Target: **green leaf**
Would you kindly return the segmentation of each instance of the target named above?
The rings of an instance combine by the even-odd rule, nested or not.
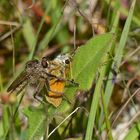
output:
[[[75,55],[73,59],[72,66],[72,74],[74,78],[74,81],[78,83],[80,87],[74,86],[67,87],[65,90],[65,95],[67,98],[71,103],[72,105],[74,102],[75,94],[74,94],[78,88],[85,90],[89,89],[91,87],[94,76],[95,76],[101,61],[103,56],[104,56],[108,49],[110,45],[109,44],[111,41],[113,37],[113,34],[109,33],[104,34],[100,35],[99,35],[94,38],[92,38],[84,45],[80,46],[79,50],[78,48]],[[66,107],[64,108],[69,108],[70,106],[68,103],[64,105]]]
[[[86,44],[81,46],[77,51],[74,57],[74,62],[73,60],[72,67],[73,77],[74,77],[76,82],[79,83],[80,87],[80,89],[84,89],[87,90],[91,87],[92,83],[93,80],[97,71],[103,56],[104,56],[108,49],[109,44],[112,39],[113,35],[111,33],[107,33],[105,34],[99,35],[95,37],[90,39]]]
[[[27,139],[30,140],[37,140],[41,137],[43,136],[45,128],[44,122],[46,117],[45,114],[42,109],[32,108],[34,109],[27,108],[24,110],[24,114],[27,116],[28,120],[29,127],[28,130]]]

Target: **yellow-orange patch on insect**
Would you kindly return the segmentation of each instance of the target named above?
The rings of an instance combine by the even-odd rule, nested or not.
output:
[[[66,82],[62,81],[56,79],[54,79],[49,82],[50,90],[51,90],[48,94],[48,96],[46,96],[47,101],[52,104],[56,107],[57,107],[61,104],[62,100],[63,93],[64,91],[65,83]]]

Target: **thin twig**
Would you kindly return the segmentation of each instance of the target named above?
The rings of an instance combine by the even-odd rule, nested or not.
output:
[[[90,9],[89,17],[90,15],[92,29],[93,35],[93,37],[95,33],[94,29],[94,25],[92,21],[93,17],[93,13],[95,8],[98,1],[99,0],[89,0],[89,11]]]
[[[13,77],[15,73],[15,53],[14,40],[12,30],[12,28],[10,24],[11,36],[11,42],[13,50],[13,60],[12,58],[13,62]]]
[[[74,51],[76,48],[76,24],[74,24]]]
[[[61,126],[67,119],[80,109],[82,107],[77,107],[74,111],[69,114],[58,126],[52,131],[50,133],[48,136],[48,138]]]
[[[140,90],[140,88],[138,88],[129,98],[127,101],[122,107],[118,113],[116,117],[112,123],[112,127],[113,127],[116,121],[125,108],[127,105],[131,100]]]
[[[48,56],[54,53],[64,46],[67,45],[73,45],[73,41],[68,41],[70,42],[67,42],[63,44],[57,44],[51,47],[52,48],[47,48],[44,52],[43,56]],[[86,40],[76,40],[75,43],[76,46],[79,46],[84,44],[85,42],[86,44]],[[73,54],[77,48],[71,53]]]
[[[4,40],[10,36],[12,35],[10,34],[12,34],[17,31],[17,30],[21,28],[21,25],[18,25],[20,26],[16,26],[13,30],[11,30],[0,37],[0,42]]]
[[[27,9],[31,9],[35,4],[35,0],[32,0],[31,6],[30,4],[27,8]]]
[[[139,79],[136,77],[131,78],[129,81],[128,81],[125,89],[124,90],[123,95],[126,95],[129,90],[129,88],[133,81]],[[124,97],[123,98],[124,100]]]
[[[20,26],[20,23],[16,22],[6,21],[0,20],[0,24],[3,25],[4,25],[17,26],[17,27]]]
[[[91,22],[92,21],[87,18],[88,16],[80,10],[79,6],[77,6],[77,10],[80,15],[91,25],[92,25]]]
[[[131,125],[136,119],[137,118],[140,116],[140,111],[136,113],[132,118],[125,126],[125,127],[120,130],[119,131],[117,135],[116,135],[114,139],[115,139],[119,138],[117,137],[120,136],[120,134],[126,130],[130,125],[131,127]]]
[[[120,66],[121,66],[127,61],[136,53],[140,50],[140,46],[137,47],[139,48],[136,48],[133,52],[129,54],[121,64]]]
[[[83,16],[83,20],[84,18],[87,22],[88,24],[89,22],[89,26],[90,25],[92,29],[93,35],[94,37],[94,30],[92,22],[92,17],[88,15],[87,15],[82,11],[81,10],[77,2],[75,1],[77,0],[73,0],[72,2],[71,0],[72,4],[80,15],[82,18]]]
[[[98,0],[89,0],[89,5],[90,13],[91,17],[92,17],[94,10],[97,4]]]

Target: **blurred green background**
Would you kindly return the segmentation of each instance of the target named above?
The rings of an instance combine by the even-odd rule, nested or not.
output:
[[[108,120],[112,124],[117,112],[125,103],[129,98],[140,86],[140,73],[139,68],[140,54],[139,50],[140,46],[140,0],[136,1],[132,18],[129,13],[133,9],[131,6],[133,0],[122,0],[118,1],[110,0],[58,0],[0,0],[0,94],[1,98],[0,109],[0,140],[38,140],[42,137],[47,139],[45,134],[50,132],[67,116],[78,107],[81,108],[63,124],[49,139],[56,140],[61,140],[65,139],[70,140],[82,140],[87,134],[86,130],[87,126],[88,116],[90,112],[92,98],[95,88],[96,82],[100,74],[97,71],[94,82],[93,81],[92,88],[72,93],[75,89],[71,88],[66,91],[73,94],[72,99],[72,105],[65,106],[61,105],[60,109],[49,108],[47,122],[46,117],[45,107],[42,105],[35,107],[36,103],[30,95],[25,95],[19,106],[18,105],[22,96],[20,94],[17,99],[15,96],[9,97],[6,91],[8,86],[14,79],[24,68],[26,62],[31,59],[35,58],[40,59],[44,56],[46,56],[50,59],[54,59],[59,54],[70,53],[80,46],[85,44],[88,40],[95,36],[110,32],[116,35],[113,43],[115,47],[111,52],[111,59],[113,63],[117,48],[122,45],[120,42],[125,46],[122,54],[123,56],[119,71],[117,70],[118,79],[115,85],[114,89],[111,93],[111,98],[107,99],[111,102],[107,105],[107,109],[103,109],[103,105],[100,105],[102,101],[100,100],[96,111],[95,112],[96,115],[92,138],[98,140],[103,138],[103,133],[105,133],[105,139],[129,139],[132,132],[135,134],[132,139],[138,138],[140,134],[140,129],[129,129],[130,125],[129,126],[128,136],[121,138],[119,136],[118,127],[126,118],[128,125],[130,120],[135,114],[139,113],[140,92],[139,91],[131,102],[125,109],[124,114],[120,115],[118,120],[114,126],[106,128],[107,123],[104,123],[101,114],[106,110],[110,114],[108,118],[103,118]],[[76,57],[74,63],[78,65],[76,62],[84,56]],[[130,29],[126,23],[127,18],[131,24]],[[107,73],[113,70],[109,64]],[[120,37],[127,35],[124,40],[120,41]],[[105,89],[107,82],[101,87]],[[109,133],[109,130],[112,131],[113,138]],[[130,94],[125,94],[127,89]],[[139,123],[137,123],[137,127],[139,128]],[[83,63],[88,60],[84,59]],[[46,124],[42,125],[45,120]],[[80,64],[78,67],[80,72]],[[109,80],[105,76],[105,80]]]

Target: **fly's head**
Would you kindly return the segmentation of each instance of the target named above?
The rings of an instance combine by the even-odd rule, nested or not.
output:
[[[50,67],[50,63],[47,58],[48,57],[43,57],[41,61],[41,64],[42,68],[47,69]]]

